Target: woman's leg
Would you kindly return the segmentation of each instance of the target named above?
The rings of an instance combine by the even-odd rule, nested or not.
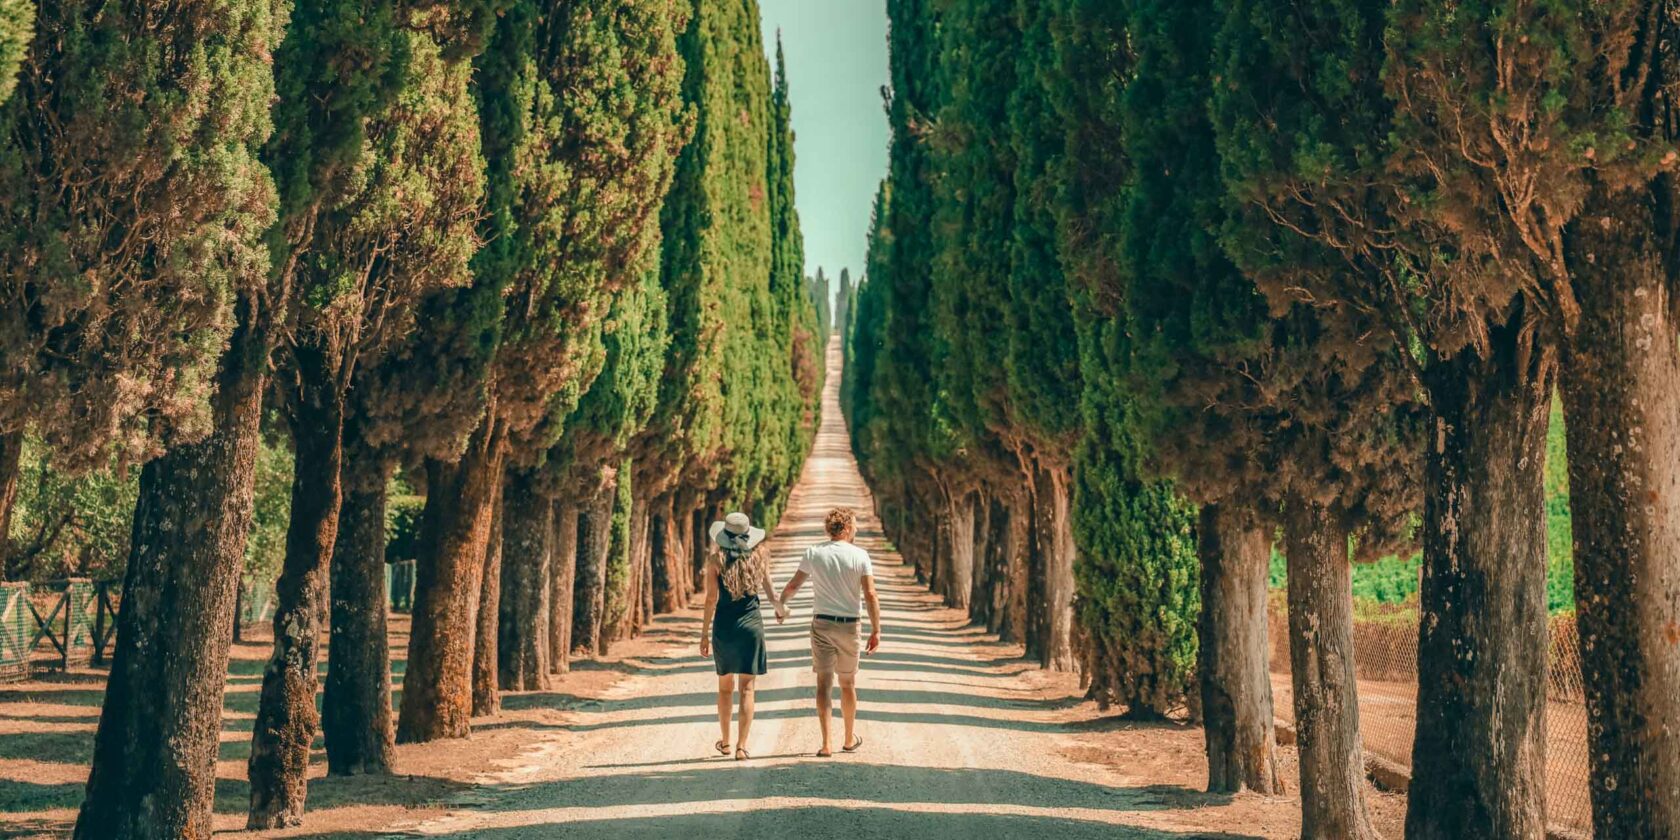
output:
[[[732,699],[734,688],[735,675],[726,674],[718,676],[717,707],[720,729],[720,741],[725,744],[729,743]]]
[[[756,676],[743,674],[738,677],[738,683],[740,695],[740,706],[738,728],[737,749],[745,748],[753,720],[755,705],[755,697],[754,688]]]

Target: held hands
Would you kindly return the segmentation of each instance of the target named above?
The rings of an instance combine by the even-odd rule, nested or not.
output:
[[[784,603],[779,602],[774,605],[776,620],[778,624],[784,623],[790,613]]]
[[[872,629],[866,644],[865,651],[866,654],[873,654],[878,648],[881,641],[879,629]]]
[[[711,642],[709,637],[710,633],[703,633],[700,640],[700,656],[709,658],[711,655]]]

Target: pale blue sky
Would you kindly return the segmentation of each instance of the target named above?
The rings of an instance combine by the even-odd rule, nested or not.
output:
[[[765,46],[773,62],[776,30],[782,31],[792,103],[792,122],[796,137],[795,191],[805,243],[806,273],[812,275],[820,265],[836,288],[841,267],[849,267],[855,281],[863,274],[870,214],[878,184],[886,172],[889,131],[879,89],[888,81],[886,0],[760,0]]]

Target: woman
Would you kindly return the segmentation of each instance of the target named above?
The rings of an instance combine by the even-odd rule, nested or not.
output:
[[[732,693],[740,691],[739,727],[733,758],[738,761],[751,757],[745,747],[754,714],[754,680],[767,672],[767,654],[758,593],[762,591],[780,618],[786,618],[785,606],[780,602],[770,580],[768,560],[760,545],[765,537],[763,529],[752,527],[748,516],[737,511],[710,526],[710,537],[721,551],[707,559],[704,575],[705,604],[700,645],[701,655],[714,657],[718,682],[717,705],[721,736],[714,746],[721,755],[729,755]]]

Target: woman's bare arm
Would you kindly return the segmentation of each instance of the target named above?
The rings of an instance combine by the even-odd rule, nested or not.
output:
[[[719,599],[717,568],[712,559],[708,558],[703,572],[704,604],[702,615],[703,622],[700,643],[701,656],[710,656],[711,627],[716,606]]]

